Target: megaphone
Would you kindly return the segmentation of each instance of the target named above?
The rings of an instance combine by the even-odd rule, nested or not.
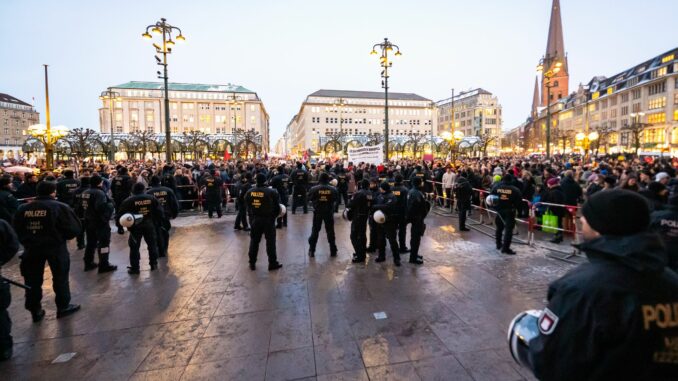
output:
[[[280,204],[280,211],[278,217],[279,218],[283,217],[286,213],[286,207],[282,204]]]
[[[499,200],[499,199],[498,195],[491,194],[487,196],[485,200],[485,204],[490,207],[494,207],[498,206]]]
[[[139,222],[143,219],[143,215],[142,214],[138,214],[126,213],[121,216],[119,220],[119,224],[124,227],[129,228]]]
[[[529,349],[530,341],[539,336],[539,331],[538,322],[542,312],[537,310],[527,310],[517,315],[512,321],[509,327],[508,334],[508,342],[510,351],[514,359],[518,364],[531,369],[531,365],[529,355]]]
[[[336,187],[338,185],[338,181],[337,179],[333,179],[330,181],[330,185],[333,185],[331,186]]]
[[[380,224],[384,224],[386,221],[386,217],[384,213],[380,210],[378,210],[373,214],[373,218],[376,223]]]

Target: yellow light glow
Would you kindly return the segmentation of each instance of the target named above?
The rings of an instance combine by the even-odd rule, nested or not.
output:
[[[460,140],[464,138],[464,133],[461,131],[455,131],[453,134],[454,139],[456,140]]]
[[[370,55],[376,55],[378,54],[376,50],[373,49],[370,53]]]
[[[395,54],[395,56],[400,56],[403,54],[399,51],[398,50]]]
[[[178,41],[184,42],[185,41],[185,37],[181,34],[179,34],[176,38],[177,42]]]
[[[594,141],[598,139],[599,138],[599,134],[598,133],[594,131],[589,134],[588,137],[590,141]]]
[[[146,39],[152,39],[152,36],[147,32],[146,32],[142,34],[142,37]]]
[[[558,68],[560,68],[562,66],[562,62],[558,62],[560,61],[556,62],[555,66]]]
[[[166,42],[167,46],[172,47],[175,45],[174,41],[170,40]]]
[[[157,34],[162,34],[162,32],[160,28],[156,27],[155,27],[151,29],[151,32]]]
[[[561,69],[558,67],[557,67],[553,69],[553,73],[555,74],[559,72],[560,72]]]
[[[575,135],[575,139],[578,141],[585,140],[583,139],[587,136],[582,132],[580,132]]]
[[[448,131],[444,131],[441,135],[442,138],[449,141],[450,140],[453,138],[452,133]]]
[[[544,68],[542,64],[539,64],[536,69],[538,73],[544,72],[543,71]]]

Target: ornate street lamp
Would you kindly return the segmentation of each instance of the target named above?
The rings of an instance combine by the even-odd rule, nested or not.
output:
[[[547,53],[546,55],[541,58],[538,66],[537,67],[537,72],[543,75],[543,80],[544,84],[547,88],[547,114],[546,137],[546,158],[549,159],[550,155],[551,125],[552,124],[550,107],[551,105],[551,88],[555,86],[551,80],[560,72],[563,64],[558,58]]]
[[[261,135],[253,128],[248,130],[236,128],[234,131],[234,135],[236,138],[236,146],[239,146],[243,141],[245,145],[245,157],[249,159],[249,146],[250,142],[256,145],[255,140]],[[240,152],[237,153],[240,154]]]
[[[163,66],[163,73],[157,72],[159,78],[164,80],[165,135],[166,142],[169,142],[166,146],[166,161],[169,163],[172,157],[171,152],[171,136],[170,123],[169,106],[167,58],[167,54],[171,53],[175,44],[171,34],[177,30],[178,34],[175,39],[180,42],[186,41],[180,29],[167,23],[165,18],[161,18],[156,24],[147,26],[146,32],[141,35],[146,39],[153,39],[152,33],[162,36],[162,46],[152,43],[157,52],[164,56],[162,60],[156,56],[157,65]]]
[[[113,143],[114,139],[114,126],[113,119],[114,121],[113,111],[113,101],[119,101],[122,99],[119,93],[111,90],[110,86],[107,91],[102,92],[99,98],[102,100],[108,100],[109,106],[110,128],[110,133],[109,156],[109,161],[114,163],[115,159],[115,155]]]
[[[392,62],[389,60],[388,53],[395,49],[394,56],[400,56],[402,55],[398,46],[390,42],[388,38],[384,38],[384,42],[375,44],[370,54],[375,55],[379,54],[376,49],[378,48],[381,50],[380,61],[380,65],[383,69],[381,73],[382,81],[382,87],[384,90],[384,101],[385,99],[384,110],[385,114],[384,119],[385,124],[384,131],[384,140],[385,160],[389,161],[389,126],[388,103],[388,77],[389,79],[388,71],[392,66]]]
[[[46,125],[36,124],[29,127],[28,126],[27,133],[41,142],[45,146],[46,166],[47,170],[53,170],[53,163],[54,145],[59,139],[68,135],[69,130],[64,126],[57,126],[52,129],[51,127],[49,101],[48,82],[48,65],[44,64],[45,78],[46,113]]]

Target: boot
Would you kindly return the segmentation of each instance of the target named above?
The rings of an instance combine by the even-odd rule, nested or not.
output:
[[[9,347],[4,349],[0,351],[0,361],[5,361],[10,360],[13,354],[13,350],[12,346]]]
[[[84,270],[85,272],[98,268],[98,264],[95,262],[91,262],[89,263],[85,263]]]
[[[109,253],[103,253],[99,250],[99,258],[98,273],[104,273],[111,272],[117,270],[117,266],[113,265],[110,264],[108,258],[109,260]]]
[[[80,305],[74,304],[69,304],[66,308],[58,310],[57,313],[57,319],[59,319],[70,315],[80,310]]]
[[[45,310],[43,309],[38,310],[40,311],[35,312],[31,312],[33,322],[36,323],[42,321],[45,315]]]

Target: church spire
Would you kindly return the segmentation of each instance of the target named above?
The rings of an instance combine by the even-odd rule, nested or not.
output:
[[[539,85],[539,81],[538,77],[535,77],[535,81],[533,99],[531,112],[533,119],[537,114],[538,108],[540,105],[541,101]]]
[[[563,28],[560,10],[560,0],[553,0],[551,14],[549,29],[546,52],[547,55],[553,57],[564,58],[565,52],[563,37]]]

